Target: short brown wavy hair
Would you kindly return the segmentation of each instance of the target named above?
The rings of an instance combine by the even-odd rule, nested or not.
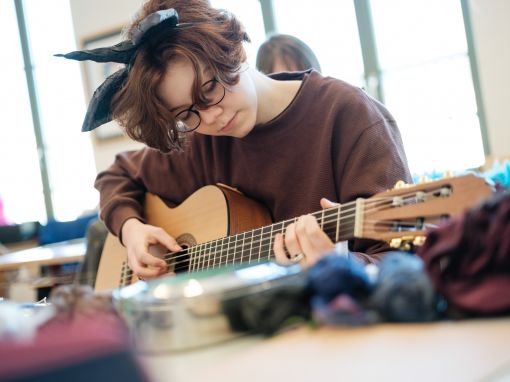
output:
[[[168,152],[175,149],[182,149],[185,141],[185,134],[179,134],[175,128],[175,119],[157,93],[158,86],[164,77],[169,62],[178,57],[187,58],[192,64],[196,72],[192,92],[193,104],[204,107],[207,103],[201,88],[203,81],[200,66],[209,69],[218,81],[227,86],[236,84],[239,78],[239,69],[247,57],[242,43],[250,41],[241,23],[228,11],[212,8],[207,0],[151,0],[144,4],[131,24],[126,31],[128,39],[132,37],[133,32],[141,20],[151,13],[164,9],[173,8],[178,12],[180,23],[196,23],[192,27],[174,31],[171,37],[160,36],[139,48],[125,84],[117,93],[112,102],[112,115],[125,130],[128,136],[162,152]]]

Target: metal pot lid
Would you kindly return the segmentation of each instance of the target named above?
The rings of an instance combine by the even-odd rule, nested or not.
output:
[[[280,266],[272,262],[265,262],[261,263],[227,266],[173,276],[162,277],[151,281],[140,281],[134,284],[113,291],[113,297],[117,302],[122,304],[129,303],[134,309],[136,305],[144,307],[172,303],[177,303],[183,300],[201,298],[209,296],[227,297],[233,297],[245,294],[255,293],[285,282],[289,279],[302,274],[300,266],[296,265],[286,267]]]

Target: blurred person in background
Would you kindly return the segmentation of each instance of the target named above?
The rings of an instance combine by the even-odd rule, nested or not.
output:
[[[280,72],[302,71],[312,69],[321,72],[321,68],[318,59],[310,47],[300,39],[291,35],[283,34],[272,34],[258,49],[256,61],[256,66],[259,71],[265,74]]]

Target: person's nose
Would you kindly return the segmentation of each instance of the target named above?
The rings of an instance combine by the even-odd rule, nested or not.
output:
[[[214,124],[217,118],[222,114],[223,110],[223,108],[219,105],[215,105],[203,110],[198,110],[199,113],[202,120],[205,124],[210,125]]]

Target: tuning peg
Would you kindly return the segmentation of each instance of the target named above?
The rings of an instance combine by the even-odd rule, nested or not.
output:
[[[404,182],[403,180],[400,180],[395,183],[394,189],[401,189],[409,187],[410,185]]]
[[[402,238],[395,238],[391,239],[389,243],[390,247],[404,251],[410,251],[411,249],[411,244],[408,238],[404,237]]]
[[[401,247],[402,243],[402,239],[400,238],[394,238],[390,240],[389,244],[391,248],[399,249]]]
[[[421,246],[425,243],[426,237],[424,236],[418,236],[414,238],[413,243],[414,246]]]
[[[424,244],[425,240],[425,236],[419,236],[415,237],[409,236],[403,236],[405,237],[398,238],[394,238],[389,241],[389,244],[391,248],[398,249],[404,251],[411,251],[416,246],[420,246]]]

